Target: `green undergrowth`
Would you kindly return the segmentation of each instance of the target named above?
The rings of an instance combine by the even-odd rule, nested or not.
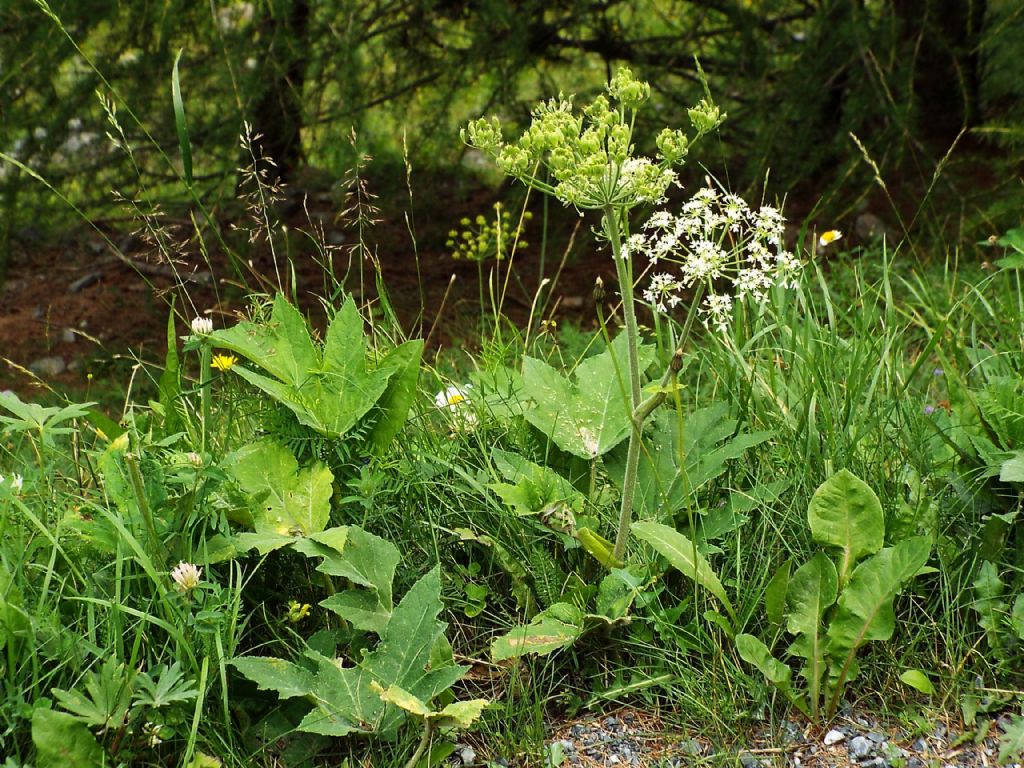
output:
[[[519,230],[498,220],[490,232],[514,240],[480,255],[480,328],[450,351],[431,349],[398,322],[362,242],[348,254],[350,276],[377,281],[382,301],[368,308],[326,270],[322,331],[297,307],[288,258],[236,318],[170,311],[167,356],[114,414],[88,402],[35,403],[0,393],[0,748],[6,766],[439,766],[459,743],[476,744],[480,759],[542,766],[553,727],[583,714],[631,705],[722,746],[719,762],[753,729],[795,718],[823,728],[853,706],[914,725],[952,716],[983,736],[991,715],[1007,713],[1001,760],[1010,761],[1024,736],[1020,715],[1024,662],[1024,538],[1019,506],[1024,482],[1024,319],[1019,240],[1008,232],[989,271],[940,257],[923,264],[895,246],[844,252],[838,232],[783,248],[781,214],[769,205],[753,210],[712,183],[675,219],[651,215],[693,139],[715,129],[722,118],[709,96],[691,111],[691,131],[662,134],[657,159],[633,158],[632,117],[644,102],[644,85],[621,71],[583,119],[568,102],[550,102],[518,145],[505,144],[496,122],[475,124],[474,138],[519,182],[587,211],[598,234],[581,259],[617,259],[618,285],[598,286],[592,330],[557,325],[543,285],[527,324],[513,323],[503,308]],[[668,222],[713,233],[717,273],[694,255],[705,246],[681,238],[656,253],[674,276],[653,282],[647,268]],[[749,275],[746,251],[758,253],[758,275]]]

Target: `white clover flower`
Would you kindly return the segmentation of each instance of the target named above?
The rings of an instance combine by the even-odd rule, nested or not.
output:
[[[210,318],[203,316],[196,316],[191,322],[191,329],[194,334],[199,335],[206,335],[212,333],[213,329],[213,324]]]
[[[202,568],[190,563],[181,562],[171,571],[170,576],[176,584],[179,591],[184,592],[188,592],[195,589],[199,585],[201,578]]]
[[[828,246],[842,238],[842,232],[834,229],[826,232],[821,235],[818,242],[819,246],[823,248]]]
[[[13,491],[17,492],[21,492],[23,488],[24,483],[23,478],[20,474],[13,474],[11,480],[11,487]]]
[[[201,455],[197,452],[191,451],[186,454],[186,459],[189,464],[195,467],[201,467],[203,464],[203,459]]]

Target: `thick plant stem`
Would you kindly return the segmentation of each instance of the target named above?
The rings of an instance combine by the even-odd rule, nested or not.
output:
[[[433,732],[433,722],[428,719],[424,719],[424,728],[422,736],[416,750],[406,764],[405,768],[414,768],[428,748]]]
[[[628,368],[630,383],[630,414],[633,422],[629,440],[619,520],[613,556],[620,561],[624,559],[628,542],[641,442],[641,425],[634,419],[641,402],[641,393],[638,348],[638,332],[633,295],[633,286],[630,266],[622,256],[622,242],[615,208],[608,206],[604,209],[603,224],[605,233],[610,243],[620,285],[620,292],[627,336]]]

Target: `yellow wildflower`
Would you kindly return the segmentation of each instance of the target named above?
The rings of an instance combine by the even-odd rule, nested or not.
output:
[[[211,367],[219,371],[224,372],[228,371],[237,361],[237,357],[233,355],[228,355],[218,354],[213,357],[211,364]]]

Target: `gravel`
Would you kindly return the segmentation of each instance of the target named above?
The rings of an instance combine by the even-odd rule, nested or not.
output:
[[[845,712],[825,733],[803,721],[785,721],[771,730],[755,731],[745,743],[726,745],[705,734],[676,732],[650,713],[627,709],[562,725],[550,740],[544,768],[590,768],[613,766],[625,768],[682,768],[690,766],[731,765],[743,768],[846,766],[857,768],[981,768],[995,765],[1002,723],[993,721],[986,737],[976,744],[974,738],[964,739],[941,724],[925,737],[860,713]],[[525,766],[537,763],[517,760],[467,763],[465,750],[452,755],[454,765]],[[1010,763],[1008,768],[1024,768],[1023,762]]]

